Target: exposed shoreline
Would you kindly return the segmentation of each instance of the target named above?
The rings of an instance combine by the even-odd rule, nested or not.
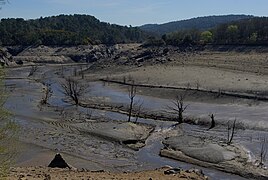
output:
[[[137,160],[137,152],[124,146],[123,140],[108,139],[112,135],[103,127],[118,128],[115,124],[105,124],[104,116],[111,116],[112,120],[124,118],[127,113],[126,93],[128,88],[119,84],[130,85],[129,76],[138,84],[138,95],[147,98],[152,105],[146,106],[158,111],[156,104],[153,104],[154,100],[167,103],[176,93],[190,89],[193,95],[189,96],[186,102],[192,102],[193,107],[189,112],[194,112],[195,108],[200,109],[202,104],[211,107],[226,107],[226,112],[232,112],[232,107],[240,112],[245,112],[249,109],[253,112],[261,112],[267,105],[266,99],[267,93],[266,67],[260,70],[262,74],[254,73],[250,70],[241,71],[234,68],[238,63],[232,61],[240,55],[233,51],[224,65],[229,67],[221,69],[221,65],[213,65],[213,59],[224,59],[225,53],[217,53],[210,55],[207,51],[200,55],[190,55],[186,57],[176,53],[168,55],[173,60],[164,65],[154,64],[156,57],[148,61],[148,65],[133,68],[133,64],[129,67],[125,65],[116,65],[122,63],[123,59],[113,64],[104,59],[94,65],[82,65],[69,64],[65,68],[64,61],[58,61],[59,64],[41,65],[32,77],[28,77],[29,71],[34,63],[29,56],[28,67],[10,68],[9,80],[12,96],[9,103],[16,113],[15,116],[22,125],[25,131],[22,137],[28,142],[65,153],[72,153],[84,158],[98,162],[102,167],[116,171],[120,169],[124,171],[129,170],[134,171],[142,168],[143,164]],[[64,73],[73,76],[80,81],[88,83],[93,80],[111,81],[120,85],[112,85],[110,89],[115,89],[105,95],[105,90],[109,92],[109,88],[105,89],[96,82],[92,96],[96,96],[95,103],[87,105],[88,101],[81,101],[84,107],[76,107],[67,102],[62,102],[63,98],[59,91],[58,84]],[[53,82],[53,92],[51,106],[43,106],[41,112],[39,103],[44,94],[43,90],[45,81]],[[126,141],[142,143],[137,147],[132,148],[137,150],[146,145],[146,139],[153,133],[151,129],[145,137],[139,140],[131,138]],[[156,129],[163,132],[163,136],[173,133],[164,128],[159,128],[169,122],[159,121],[160,126]],[[87,120],[85,109],[95,107],[95,114]],[[118,101],[113,100],[113,96],[123,101],[124,109],[114,107]],[[255,54],[256,58],[261,56],[260,63],[258,67],[252,66],[258,70],[264,61],[266,54]],[[240,119],[250,121],[252,117],[246,113]],[[202,113],[202,117],[209,125],[209,118],[204,116],[205,113],[215,113],[207,111]],[[224,114],[220,118],[222,125],[227,122],[231,115],[225,120]],[[258,126],[263,127],[266,133],[265,125],[266,121],[262,120]],[[247,59],[242,59],[247,56],[243,53],[239,60],[249,62]],[[163,120],[167,118],[155,116],[155,119]],[[165,149],[162,154],[171,157]],[[129,45],[128,50],[138,46]],[[142,133],[137,131],[137,135],[147,132],[143,129]],[[127,133],[119,131],[125,138]],[[135,130],[137,125],[128,127]],[[193,159],[193,164],[202,165],[202,163],[196,163]],[[141,114],[140,118],[145,118],[145,114]],[[80,75],[83,71],[85,80]],[[93,123],[102,119],[101,123]],[[214,132],[216,136],[220,128]],[[78,71],[76,76],[71,73]],[[119,50],[123,52],[124,45]],[[127,78],[126,84],[122,79]],[[118,70],[112,74],[114,68]],[[248,176],[241,171],[241,175]],[[153,119],[152,115],[146,118]],[[203,131],[202,127],[196,130]],[[147,64],[144,60],[139,62]],[[28,56],[26,51],[23,56]],[[191,117],[196,117],[197,112]],[[127,128],[122,125],[122,130]],[[148,116],[149,111],[145,109]],[[147,164],[146,168],[151,167]],[[235,92],[243,92],[242,94]],[[172,123],[167,126],[172,126]]]

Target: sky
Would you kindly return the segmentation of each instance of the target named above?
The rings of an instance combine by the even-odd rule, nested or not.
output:
[[[9,3],[2,5],[2,9],[0,11],[0,18],[14,18],[35,19],[40,17],[44,17],[62,14],[85,14],[92,15],[104,22],[108,22],[113,24],[139,26],[145,24],[152,24],[156,23],[159,24],[179,20],[187,19],[195,17],[214,15],[239,14],[243,14],[259,16],[268,16],[268,0],[9,0]]]

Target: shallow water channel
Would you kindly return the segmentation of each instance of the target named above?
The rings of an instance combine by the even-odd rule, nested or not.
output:
[[[220,104],[196,103],[191,103],[186,113],[192,116],[204,117],[211,113],[216,113],[217,117],[222,121],[227,121],[235,117],[240,121],[248,125],[248,127],[262,127],[264,131],[248,130],[239,130],[236,135],[234,141],[241,144],[246,148],[255,154],[258,154],[260,147],[260,137],[268,137],[267,131],[268,127],[267,116],[268,118],[267,104],[264,103],[256,107],[242,105]],[[57,113],[51,112],[40,111],[37,106],[42,94],[42,87],[41,83],[29,78],[21,79],[16,79],[17,75],[23,76],[23,73],[19,74],[16,70],[16,77],[6,80],[6,84],[10,89],[12,96],[9,97],[5,105],[9,110],[13,112],[16,121],[25,129],[40,129],[47,124],[42,122],[43,119],[49,119],[57,116]],[[139,167],[135,168],[138,170],[157,168],[167,165],[177,167],[188,168],[195,167],[203,170],[205,174],[209,176],[213,179],[245,179],[238,176],[221,172],[217,170],[204,168],[182,162],[173,160],[159,156],[159,151],[163,146],[161,142],[163,139],[162,132],[168,130],[176,122],[166,122],[140,118],[138,122],[142,122],[156,125],[155,132],[146,140],[146,146],[140,149],[136,154],[136,160]],[[109,102],[128,104],[129,100],[127,92],[119,88],[98,82],[91,82],[90,87],[89,96],[104,99]],[[69,108],[71,105],[63,101],[64,97],[59,84],[58,78],[54,77],[54,72],[48,70],[44,73],[41,69],[39,73],[46,77],[43,81],[51,83],[53,95],[50,99],[50,105],[56,107]],[[221,127],[216,128],[212,131],[204,131],[208,127],[204,127],[189,125],[185,125],[184,128],[189,134],[214,137],[220,139],[224,139],[226,135],[225,130]],[[152,111],[160,111],[170,103],[170,100],[147,96],[137,95],[137,98],[144,102],[142,106]],[[122,114],[93,109],[92,111],[94,116],[104,117],[113,120],[127,120],[127,116]],[[76,109],[82,112],[87,112],[89,109],[81,108]],[[36,141],[29,141],[22,139],[20,140],[41,145]],[[40,121],[35,117],[43,117]],[[253,118],[256,122],[252,123]]]

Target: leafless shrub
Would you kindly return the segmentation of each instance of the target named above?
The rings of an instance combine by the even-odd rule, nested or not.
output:
[[[69,77],[68,79],[67,77],[63,83],[61,83],[62,90],[63,88],[63,93],[72,100],[73,100],[76,105],[78,105],[80,101],[81,96],[83,96],[86,92],[88,90],[88,86],[87,86],[83,84],[79,83],[79,81],[71,78]]]
[[[42,105],[48,104],[48,101],[50,97],[51,97],[53,92],[51,86],[52,85],[48,83],[46,84],[45,85],[44,93],[45,93],[43,98],[42,99],[40,103]]]
[[[184,100],[186,96],[186,92],[183,94],[177,95],[175,99],[172,101],[172,105],[171,106],[167,106],[168,108],[168,109],[172,111],[172,113],[177,115],[177,119],[178,123],[183,123],[183,114],[189,105],[186,105],[184,104]]]
[[[230,121],[228,121],[227,134],[228,132],[227,137],[227,144],[230,145],[232,143],[233,139],[236,129],[236,118],[233,122],[233,123],[232,125]]]

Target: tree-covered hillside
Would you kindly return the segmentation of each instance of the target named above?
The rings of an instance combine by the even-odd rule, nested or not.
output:
[[[14,19],[2,19],[0,23],[0,40],[3,45],[31,45],[35,44],[54,45],[68,45],[91,44],[96,44],[100,43],[109,44],[131,42],[140,42],[144,39],[145,35],[140,29],[134,27],[130,27],[122,26],[101,22],[93,16],[85,15],[60,15],[58,16],[46,17],[33,20],[25,20],[20,18]]]
[[[149,24],[141,26],[140,28],[145,31],[154,33],[162,35],[176,31],[183,30],[195,29],[200,30],[205,30],[213,28],[220,24],[227,23],[232,21],[236,21],[238,20],[251,18],[254,16],[242,15],[225,15],[221,16],[214,16],[200,17],[184,20],[171,22],[163,24],[157,25],[159,24]]]
[[[147,40],[146,45],[162,45],[164,44],[177,46],[186,45],[193,45],[198,44],[205,45],[203,44],[232,45],[268,45],[268,17],[254,17],[256,18],[245,19],[228,23],[222,24],[214,28],[207,30],[203,30],[205,31],[195,29],[187,30],[183,30],[166,34],[161,37],[163,38],[151,38]]]

